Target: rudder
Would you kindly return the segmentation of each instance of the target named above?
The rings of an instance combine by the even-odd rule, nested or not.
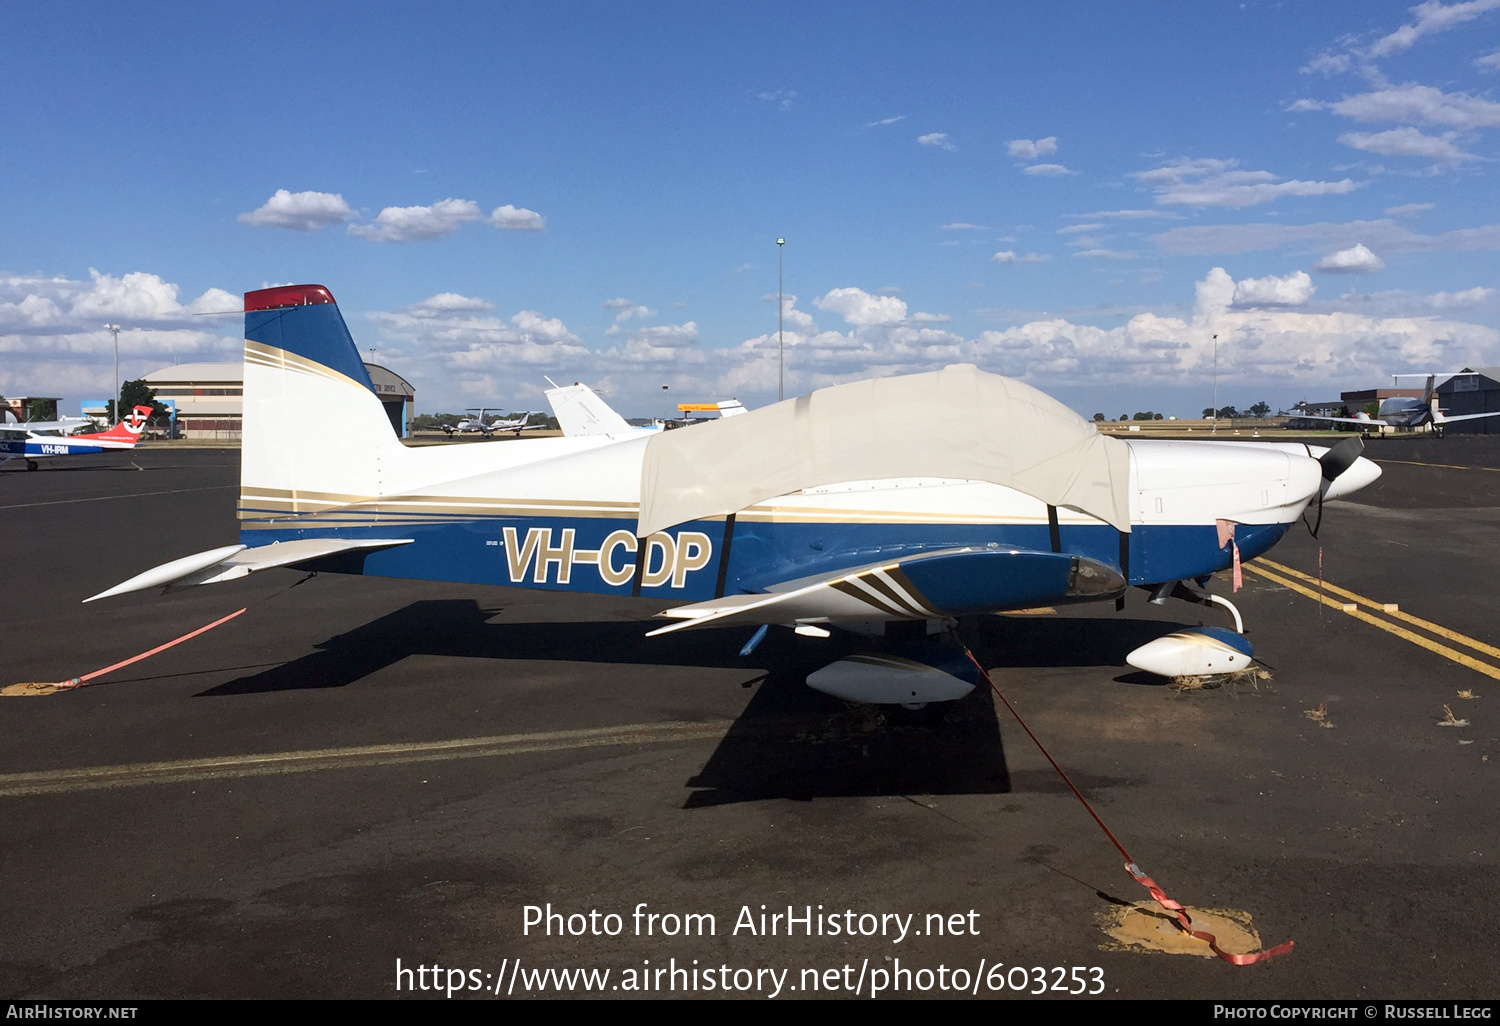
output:
[[[378,399],[358,351],[330,291],[321,285],[294,285],[245,293],[244,396],[240,518],[247,520],[318,511],[381,495],[380,456],[387,447],[400,444]]]

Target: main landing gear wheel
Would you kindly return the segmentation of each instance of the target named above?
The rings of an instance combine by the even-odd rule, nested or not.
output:
[[[37,461],[28,459],[26,463],[28,471],[36,471],[38,468]]]

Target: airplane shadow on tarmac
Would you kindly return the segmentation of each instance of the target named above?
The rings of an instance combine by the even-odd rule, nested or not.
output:
[[[802,639],[785,630],[772,631],[751,658],[737,655],[748,632],[743,628],[707,629],[648,640],[642,622],[490,623],[494,611],[465,599],[419,601],[319,644],[317,653],[200,692],[205,697],[346,686],[412,655],[736,668],[745,670],[745,685],[759,687],[700,771],[688,781],[687,808],[775,798],[803,800],[832,796],[978,794],[1061,789],[1064,785],[1048,773],[1015,780],[1007,766],[993,699],[980,687],[961,700],[916,711],[848,703],[805,686],[807,674],[871,642],[838,632],[828,640]],[[960,621],[960,634],[986,667],[1120,666],[1129,650],[1179,626],[1157,620],[975,617]],[[1079,786],[1106,787],[1126,781],[1083,778]]]

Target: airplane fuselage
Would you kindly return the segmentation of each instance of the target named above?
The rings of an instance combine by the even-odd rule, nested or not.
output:
[[[1434,419],[1430,405],[1417,398],[1407,397],[1395,397],[1382,400],[1376,418],[1390,427],[1412,429],[1431,423]]]
[[[1220,544],[1217,520],[1232,521],[1242,559],[1252,558],[1274,545],[1318,493],[1321,469],[1305,446],[1244,446],[1152,441],[1131,441],[1131,532],[1125,533],[1087,514],[1053,507],[1014,489],[977,481],[902,479],[829,485],[753,505],[735,515],[685,523],[642,540],[636,537],[641,457],[648,439],[539,439],[506,448],[506,459],[531,461],[378,498],[330,493],[290,495],[246,485],[241,501],[242,542],[249,545],[318,537],[403,537],[414,544],[334,559],[327,569],[392,577],[642,596],[684,602],[788,588],[801,579],[880,561],[957,548],[1030,550],[1084,556],[1116,568],[1131,585],[1207,576],[1232,564],[1232,547]],[[996,596],[981,583],[953,581],[927,597],[945,614],[994,607]],[[1034,604],[1024,588],[1014,592],[1019,604]]]

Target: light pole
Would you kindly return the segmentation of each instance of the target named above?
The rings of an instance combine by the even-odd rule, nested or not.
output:
[[[1217,428],[1218,413],[1217,398],[1217,334],[1212,335],[1214,351],[1213,352],[1213,426],[1212,433],[1216,434]]]
[[[784,400],[784,349],[783,316],[784,304],[783,295],[782,248],[785,243],[785,238],[778,238],[776,242],[778,247],[778,339],[779,361],[778,394],[778,401]]]
[[[118,423],[119,419],[120,393],[120,388],[118,362],[118,336],[121,329],[119,325],[106,323],[103,328],[112,331],[114,338],[114,396],[111,405],[114,415],[112,423]]]

